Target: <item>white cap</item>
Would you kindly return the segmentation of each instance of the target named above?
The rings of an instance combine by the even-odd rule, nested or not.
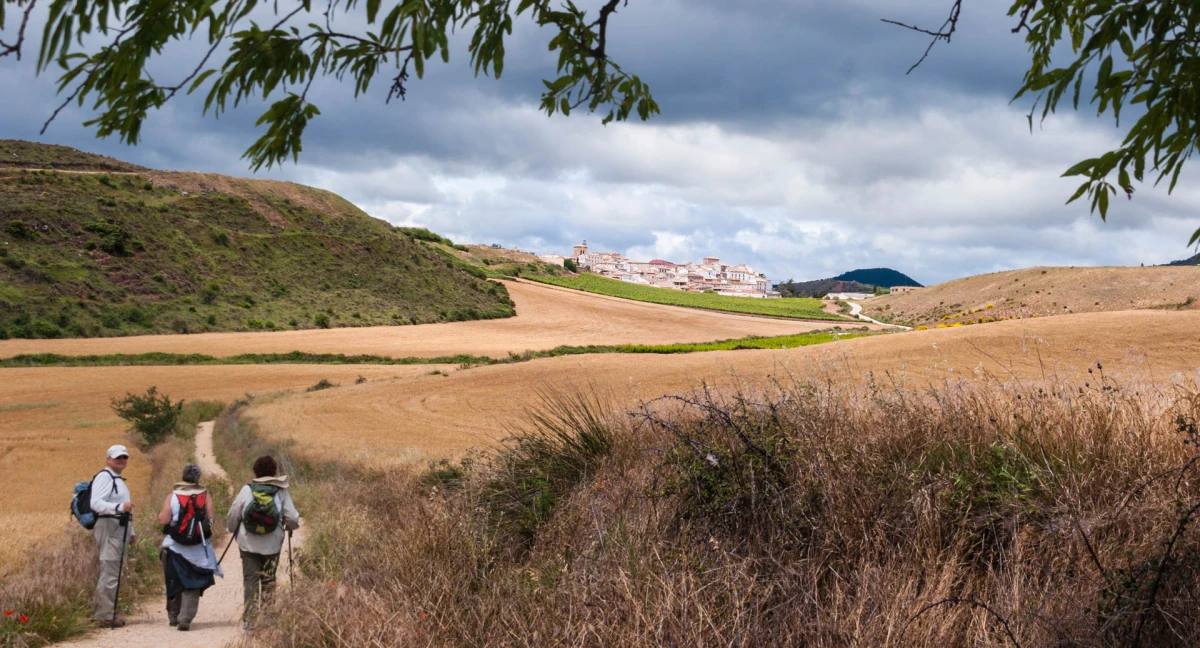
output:
[[[107,457],[114,459],[123,456],[128,457],[129,454],[125,446],[117,444],[110,447],[107,452]]]

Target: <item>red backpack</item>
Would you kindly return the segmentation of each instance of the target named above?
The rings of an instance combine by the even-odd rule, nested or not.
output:
[[[211,523],[207,520],[206,515],[207,491],[192,495],[186,495],[174,494],[178,501],[180,510],[177,521],[170,523],[165,529],[167,534],[177,543],[181,545],[194,545],[201,544],[205,537],[209,537]]]

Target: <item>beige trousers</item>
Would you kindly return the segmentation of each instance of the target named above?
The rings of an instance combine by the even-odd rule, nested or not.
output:
[[[99,518],[93,528],[93,534],[98,544],[100,572],[93,599],[93,612],[95,620],[106,621],[113,618],[116,601],[118,579],[121,567],[122,545],[128,541],[127,531],[132,533],[132,528],[122,527],[116,518]]]

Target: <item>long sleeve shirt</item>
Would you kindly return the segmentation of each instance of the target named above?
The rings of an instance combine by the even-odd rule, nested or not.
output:
[[[117,515],[122,504],[131,501],[129,490],[123,478],[119,475],[106,468],[96,475],[92,483],[90,505],[93,512],[98,515],[113,516]],[[133,535],[134,531],[131,526],[129,534]]]
[[[238,531],[245,509],[252,497],[250,485],[245,485],[241,490],[231,505],[227,517],[227,527],[230,532],[237,532],[237,540],[240,550],[261,555],[272,555],[280,553],[284,540],[284,530],[294,530],[300,527],[300,517],[285,486],[279,487],[275,496],[276,502],[281,514],[281,522],[272,532],[265,534],[257,534],[248,532],[243,524]],[[277,484],[271,477],[253,480],[257,483]]]

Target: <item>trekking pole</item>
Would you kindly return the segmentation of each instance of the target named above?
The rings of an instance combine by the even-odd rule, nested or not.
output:
[[[292,547],[292,538],[293,530],[287,529],[289,569],[289,590],[294,590],[293,562]]]
[[[217,563],[219,566],[232,545],[236,538],[241,526],[242,522],[240,520],[238,524],[235,529],[235,530],[231,536],[230,540]]]
[[[117,583],[113,605],[114,607],[111,625],[115,626],[117,619],[118,610],[119,594],[123,571],[123,564],[128,540],[131,515],[127,512],[123,512],[119,514],[119,523],[125,530],[123,540],[119,566]]]

